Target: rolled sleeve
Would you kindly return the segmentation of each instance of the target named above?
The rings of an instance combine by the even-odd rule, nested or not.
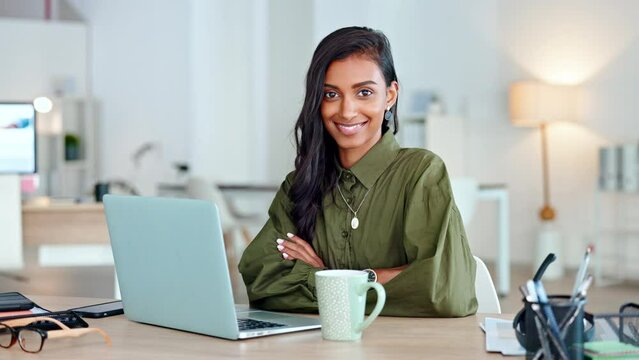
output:
[[[315,290],[315,273],[318,269],[300,260],[284,260],[276,247],[276,239],[285,238],[285,234],[289,232],[295,233],[296,229],[289,215],[292,206],[287,194],[290,187],[289,175],[276,195],[269,210],[269,220],[244,252],[239,265],[239,270],[246,285],[248,296],[252,306],[270,310],[312,312],[317,312],[317,302]]]
[[[460,214],[455,205],[447,173],[444,164],[439,158],[435,158],[419,178],[407,201],[408,207],[404,224],[404,246],[409,265],[396,277],[385,285],[387,296],[386,305],[382,313],[386,315],[408,316],[457,317],[475,313],[477,306],[474,289],[475,269],[475,262],[469,247]]]

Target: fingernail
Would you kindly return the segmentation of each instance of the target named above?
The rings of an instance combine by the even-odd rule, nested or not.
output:
[[[287,233],[287,237],[290,238],[294,237],[294,234],[290,233]]]
[[[284,259],[288,259],[289,255],[286,253],[282,253],[282,255]]]
[[[283,239],[278,239],[277,238],[276,243],[281,245],[282,243],[283,245],[284,241]]]
[[[277,249],[280,251],[284,249],[284,246],[280,245],[277,245]]]

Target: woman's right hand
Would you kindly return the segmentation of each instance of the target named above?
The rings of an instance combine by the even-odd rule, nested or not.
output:
[[[322,260],[315,252],[309,243],[303,239],[293,234],[287,233],[288,240],[280,239],[276,239],[277,248],[282,254],[283,258],[287,260],[301,260],[314,267],[323,269],[325,266]]]

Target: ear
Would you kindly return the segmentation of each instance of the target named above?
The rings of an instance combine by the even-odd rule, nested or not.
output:
[[[399,90],[399,85],[397,81],[392,81],[390,85],[387,89],[386,104],[386,108],[389,108],[395,105],[398,96]]]

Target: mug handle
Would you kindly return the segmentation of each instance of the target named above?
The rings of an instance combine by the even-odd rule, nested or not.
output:
[[[359,289],[359,296],[365,296],[368,290],[372,288],[377,292],[377,302],[373,310],[367,318],[361,323],[355,327],[355,332],[360,332],[367,328],[377,317],[381,312],[385,303],[386,297],[385,291],[383,286],[379,283],[375,282],[370,282],[361,285]]]

